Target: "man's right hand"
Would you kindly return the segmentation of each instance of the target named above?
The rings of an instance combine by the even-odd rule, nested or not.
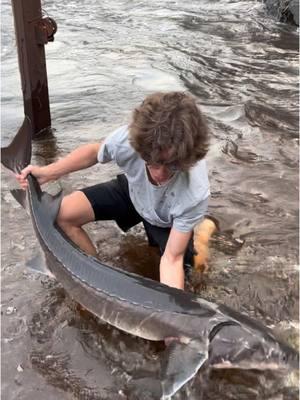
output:
[[[67,174],[73,172],[93,166],[97,163],[97,157],[100,147],[101,143],[93,143],[91,144],[87,144],[79,147],[66,156],[55,162],[42,167],[38,166],[30,165],[23,169],[20,174],[16,174],[16,177],[20,184],[23,189],[27,189],[28,184],[27,177],[30,172],[37,179],[40,185],[44,184],[44,183],[58,179],[62,176]]]
[[[27,167],[22,170],[20,174],[15,175],[22,189],[26,190],[28,186],[28,182],[27,178],[28,174],[32,174],[38,181],[40,185],[44,184],[52,179],[47,169],[47,166],[45,166],[39,167],[41,166],[28,165]]]

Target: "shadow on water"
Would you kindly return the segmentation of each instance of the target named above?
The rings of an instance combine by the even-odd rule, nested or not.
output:
[[[59,155],[59,149],[58,149],[56,133],[55,129],[51,129],[53,130],[44,134],[36,139],[35,140],[35,152],[36,162],[46,165],[53,162],[57,160]]]
[[[220,221],[220,231],[212,238],[210,268],[205,280],[206,285],[198,286],[196,276],[192,276],[186,287],[207,299],[228,305],[257,319],[272,328],[278,336],[297,348],[299,331],[298,224],[298,35],[294,28],[275,23],[265,15],[262,3],[250,1],[213,1],[176,3],[140,2],[134,6],[123,0],[116,2],[90,0],[81,5],[76,1],[61,2],[45,1],[43,7],[58,23],[59,28],[54,42],[47,46],[47,65],[54,135],[41,138],[34,143],[32,162],[44,165],[56,160],[81,144],[98,141],[120,125],[127,123],[131,110],[148,93],[157,90],[187,89],[196,96],[207,117],[212,133],[211,147],[207,157],[211,186],[210,212]],[[131,383],[136,377],[157,376],[160,356],[165,345],[130,336],[103,323],[73,302],[57,282],[26,271],[25,264],[37,251],[37,243],[28,216],[12,198],[8,190],[17,186],[12,176],[2,170],[2,298],[1,303],[2,331],[2,396],[8,400],[37,398],[41,400],[98,399],[139,399]],[[209,381],[199,375],[173,397],[179,400],[219,399],[258,400],[293,400],[298,398],[298,379],[294,376],[282,376],[268,372],[221,370],[212,372]],[[112,221],[89,225],[87,229],[97,247],[102,262],[158,280],[159,251],[148,246],[142,227],[138,225],[124,236]],[[12,138],[23,120],[20,83],[16,79],[18,72],[10,2],[3,1],[3,40],[2,137],[5,144]],[[61,178],[59,185],[67,192],[110,179],[119,171],[109,164]],[[142,400],[155,398],[145,391]]]

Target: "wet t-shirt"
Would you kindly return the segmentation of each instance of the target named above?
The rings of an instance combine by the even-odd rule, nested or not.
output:
[[[203,217],[207,210],[209,194],[209,184],[205,160],[201,160],[187,172],[178,171],[174,173],[170,180],[162,185],[158,186],[151,183],[148,177],[145,162],[134,149],[130,144],[128,136],[129,135],[128,126],[122,126],[115,131],[105,139],[98,153],[98,160],[100,163],[115,162],[125,174],[128,181],[130,197],[133,204],[139,214],[147,221],[153,225],[161,227],[172,227],[181,232],[190,232],[194,227]]]

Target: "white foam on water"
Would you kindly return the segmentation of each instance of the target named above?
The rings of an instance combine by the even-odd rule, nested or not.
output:
[[[143,88],[144,89],[152,91],[182,91],[187,90],[181,83],[177,76],[165,72],[155,68],[150,67],[149,69],[142,69],[135,71],[135,75],[132,81],[133,84]]]

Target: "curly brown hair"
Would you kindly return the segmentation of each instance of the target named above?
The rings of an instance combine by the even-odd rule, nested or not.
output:
[[[169,92],[167,93],[157,92],[146,97],[140,106],[134,110],[131,124],[129,126],[129,139],[132,146],[147,163],[152,164],[176,165],[180,170],[187,170],[198,161],[205,157],[209,146],[209,137],[208,128],[205,119],[197,105],[195,99],[189,95],[183,92]],[[162,156],[162,154],[167,154],[167,158]]]

